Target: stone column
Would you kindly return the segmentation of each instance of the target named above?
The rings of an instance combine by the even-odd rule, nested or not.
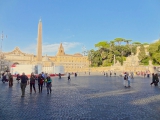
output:
[[[38,28],[38,32],[37,45],[37,61],[42,61],[42,23],[40,19],[39,21]]]

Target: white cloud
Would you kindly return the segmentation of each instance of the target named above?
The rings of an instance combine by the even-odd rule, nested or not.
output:
[[[60,43],[48,44],[50,43],[46,43],[42,45],[43,56],[44,54],[51,55],[55,55],[57,52],[60,45]],[[64,48],[65,52],[71,50],[72,48],[76,48],[78,46],[82,44],[78,42],[62,42],[62,44]],[[22,51],[25,51],[23,52],[29,53],[36,54],[36,48],[37,50],[36,44],[32,44],[27,47],[22,49]]]

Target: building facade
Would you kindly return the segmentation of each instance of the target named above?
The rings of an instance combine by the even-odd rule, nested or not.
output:
[[[13,64],[24,64],[33,65],[40,64],[44,67],[50,67],[55,65],[58,66],[64,66],[65,70],[65,72],[81,72],[87,70],[89,67],[89,61],[87,56],[83,56],[82,54],[78,53],[76,53],[72,55],[66,54],[64,49],[62,43],[60,45],[57,54],[54,56],[43,56],[42,53],[42,21],[40,20],[38,25],[38,29],[37,46],[37,53],[36,55],[22,52],[19,48],[20,47],[16,47],[13,51],[9,52],[4,52],[5,60],[7,60],[11,62]]]

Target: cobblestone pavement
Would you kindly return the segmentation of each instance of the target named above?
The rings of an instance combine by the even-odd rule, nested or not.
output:
[[[131,81],[131,88],[125,88],[123,85],[123,81],[121,77],[107,77],[100,75],[98,76],[85,76],[71,77],[71,81],[68,81],[66,76],[59,80],[58,77],[55,77],[52,82],[52,93],[48,95],[47,91],[45,86],[42,93],[34,93],[30,94],[29,85],[26,88],[26,94],[24,98],[21,98],[21,93],[20,84],[15,80],[12,88],[8,88],[8,83],[0,83],[0,120],[160,120],[160,87],[150,86],[151,79],[146,78],[138,77]],[[36,88],[38,92],[38,87],[36,83]]]

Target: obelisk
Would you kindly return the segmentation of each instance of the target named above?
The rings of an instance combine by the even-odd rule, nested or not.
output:
[[[40,18],[38,25],[38,32],[37,45],[37,61],[42,61],[42,22]]]

